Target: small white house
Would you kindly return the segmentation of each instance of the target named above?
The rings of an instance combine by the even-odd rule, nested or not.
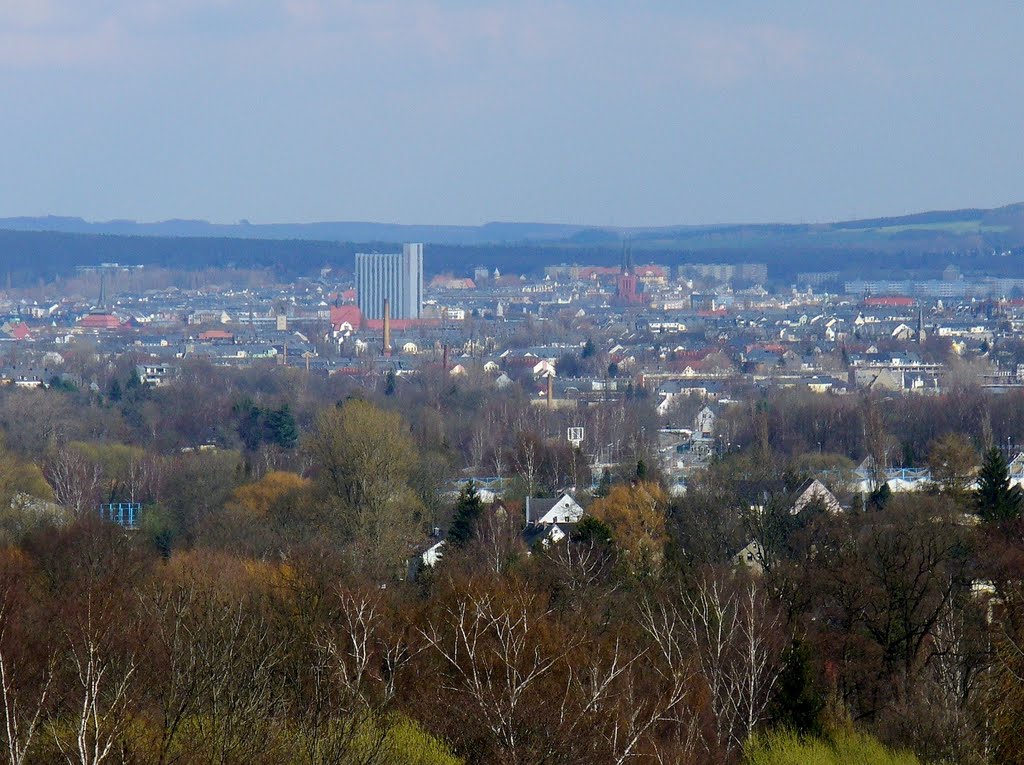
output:
[[[819,502],[828,513],[835,514],[841,512],[843,507],[829,489],[819,479],[812,479],[803,486],[790,512],[794,515],[799,513],[812,502]]]
[[[753,540],[733,557],[733,561],[736,565],[744,567],[748,569],[754,574],[760,576],[764,571],[764,565],[766,561],[764,548],[757,540]]]
[[[528,525],[547,525],[565,523],[577,523],[583,516],[583,508],[567,493],[563,493],[558,499],[526,497],[526,520]]]
[[[447,541],[443,539],[438,541],[425,550],[421,555],[421,561],[423,566],[432,568],[440,561],[443,556],[443,549]]]

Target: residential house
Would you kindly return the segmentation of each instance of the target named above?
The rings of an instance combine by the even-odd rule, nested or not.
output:
[[[582,519],[584,512],[581,506],[567,493],[563,493],[559,498],[526,498],[526,528],[523,533],[523,540],[527,547],[532,548],[538,545],[545,547],[561,542],[570,537],[577,523]]]
[[[732,557],[734,565],[743,566],[749,569],[755,576],[759,576],[763,574],[766,562],[766,552],[761,543],[756,540],[752,541]]]
[[[828,512],[834,514],[842,512],[842,506],[833,494],[820,480],[815,478],[807,480],[797,491],[797,496],[789,513],[795,515],[799,513],[812,503],[818,503]]]
[[[159,363],[151,363],[147,364],[141,364],[136,366],[136,372],[141,383],[156,386],[160,386],[169,382],[177,374],[177,368],[170,365]]]
[[[577,523],[583,516],[583,509],[567,492],[556,498],[539,498],[527,497],[525,502],[526,518],[527,526],[534,525],[544,525],[558,523]]]

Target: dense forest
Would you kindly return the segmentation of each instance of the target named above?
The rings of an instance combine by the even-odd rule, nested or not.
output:
[[[0,692],[2,757],[13,763],[544,763],[1021,762],[1024,709],[1024,527],[1019,490],[1009,488],[1002,444],[1022,431],[1022,396],[990,397],[967,385],[939,397],[826,396],[783,391],[722,411],[728,445],[678,496],[667,493],[657,452],[658,415],[642,393],[571,412],[532,405],[517,386],[497,394],[482,377],[453,378],[429,367],[417,378],[327,379],[275,367],[235,370],[188,362],[172,385],[142,387],[129,360],[108,365],[85,353],[67,361],[93,388],[0,389]],[[523,541],[524,497],[552,496],[572,486],[587,515],[566,541],[529,548]],[[851,494],[843,476],[869,455],[885,466],[908,460],[933,466],[930,492]],[[97,508],[107,502],[141,502],[140,529],[131,532],[100,519]],[[812,501],[793,511],[796,492],[815,475],[833,488],[846,511]],[[504,499],[486,505],[475,485],[452,482],[467,475],[501,478]],[[448,532],[444,555],[433,569],[416,563],[438,530]],[[613,442],[612,464],[592,482],[589,451]],[[569,424],[587,428],[582,451],[563,441]],[[701,402],[684,400],[665,420],[689,418]]]

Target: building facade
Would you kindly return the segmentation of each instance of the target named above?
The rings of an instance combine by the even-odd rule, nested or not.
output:
[[[367,319],[382,319],[384,315],[384,301],[388,300],[391,319],[418,319],[422,317],[423,294],[423,245],[419,243],[403,244],[403,252],[391,254],[356,254],[356,288],[358,305],[363,317]]]

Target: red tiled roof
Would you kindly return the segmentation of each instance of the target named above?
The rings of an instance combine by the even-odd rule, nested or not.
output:
[[[111,314],[89,314],[82,318],[79,323],[82,327],[96,329],[116,329],[121,327],[121,321],[115,316]]]
[[[199,340],[203,341],[208,340],[230,340],[234,338],[234,335],[230,332],[223,330],[209,330],[200,333]]]
[[[333,327],[337,329],[344,323],[348,323],[355,329],[359,329],[362,322],[362,316],[358,306],[351,304],[339,306],[331,307],[330,312],[330,320]]]

